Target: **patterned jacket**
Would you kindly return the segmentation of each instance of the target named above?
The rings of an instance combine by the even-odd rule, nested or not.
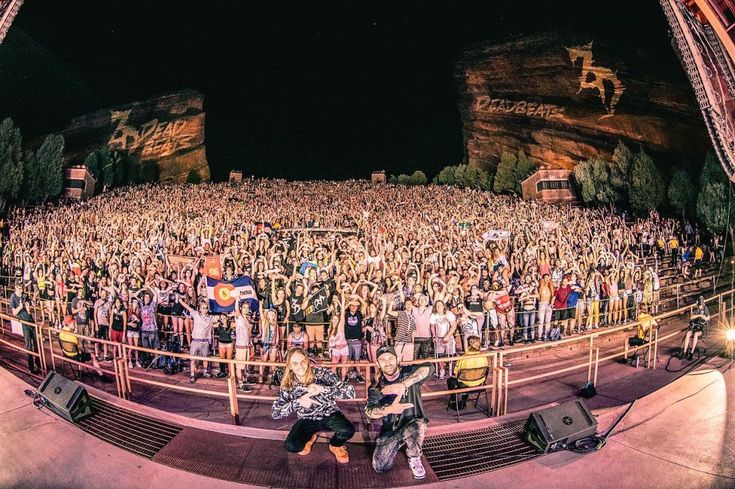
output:
[[[311,407],[307,409],[298,404],[298,399],[307,393],[308,388],[296,380],[293,388],[289,390],[280,389],[278,397],[272,407],[272,417],[276,419],[283,418],[295,412],[299,419],[318,420],[324,419],[335,412],[340,411],[335,400],[340,399],[351,399],[355,397],[354,387],[345,382],[339,380],[336,374],[329,369],[321,367],[314,367],[314,383],[326,388],[322,394],[312,396],[313,403]]]

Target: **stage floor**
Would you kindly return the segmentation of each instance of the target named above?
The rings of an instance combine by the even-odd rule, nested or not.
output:
[[[121,450],[86,433],[44,409],[38,411],[22,391],[30,386],[9,372],[0,368],[0,488],[44,488],[249,487],[253,486],[221,480],[223,468],[230,467],[237,480],[252,484],[282,487],[267,471],[320,474],[320,479],[300,477],[280,480],[291,487],[388,487],[412,483],[404,457],[391,475],[376,475],[369,467],[369,446],[351,445],[352,462],[347,467],[338,467],[321,443],[306,459],[279,450],[278,441],[243,437],[239,440],[228,438],[229,447],[222,447],[213,441],[223,434],[213,432],[211,449],[207,449],[207,433],[190,432],[182,447],[197,450],[197,457],[209,457],[220,466],[206,478],[206,465],[194,473],[176,446],[166,447],[152,460]],[[714,356],[693,371],[639,400],[601,451],[585,455],[559,452],[494,471],[444,482],[422,483],[422,487],[468,487],[651,488],[735,488],[735,370],[733,363]],[[625,406],[596,409],[600,430],[605,431]],[[464,430],[480,422],[455,426]],[[497,418],[486,422],[491,425],[504,421]],[[292,485],[294,480],[303,480],[303,484]]]

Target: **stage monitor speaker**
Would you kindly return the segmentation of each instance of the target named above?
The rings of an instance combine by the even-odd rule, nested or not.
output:
[[[49,409],[59,415],[71,422],[76,422],[92,414],[91,400],[86,390],[83,385],[77,382],[69,380],[55,372],[50,371],[38,389],[38,393],[47,401],[46,404]]]
[[[544,453],[556,450],[572,443],[579,439],[595,435],[597,427],[597,420],[581,399],[576,400],[531,413],[524,427],[524,439]]]

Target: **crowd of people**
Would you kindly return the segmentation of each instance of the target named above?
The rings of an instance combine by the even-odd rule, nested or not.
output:
[[[240,184],[148,185],[113,190],[81,203],[14,211],[2,247],[2,273],[42,308],[49,323],[60,328],[65,324],[78,334],[155,349],[174,339],[184,350],[202,357],[217,353],[222,358],[282,360],[285,350],[296,347],[342,367],[333,369],[341,378],[360,376],[349,362],[377,359],[377,351],[388,342],[402,361],[455,354],[469,349],[468,338],[478,337],[480,349],[499,348],[519,342],[550,341],[586,330],[635,319],[640,304],[655,314],[660,286],[656,263],[683,266],[684,273],[696,275],[703,262],[716,260],[722,248],[717,237],[706,239],[690,224],[652,214],[635,219],[610,209],[585,209],[551,205],[450,186],[377,186],[364,182],[289,182],[278,180],[251,180]],[[260,307],[216,316],[208,311],[205,262],[215,257],[220,261],[224,280],[250,276]],[[135,351],[129,367],[143,367],[151,361],[150,356]],[[452,365],[439,363],[436,376],[450,378]],[[94,353],[102,362],[109,354],[106,347],[95,344]],[[191,362],[190,381],[197,380],[197,363]],[[247,373],[238,372],[241,387],[247,389]],[[203,364],[202,376],[211,377],[214,370]],[[223,364],[218,375],[228,375]]]

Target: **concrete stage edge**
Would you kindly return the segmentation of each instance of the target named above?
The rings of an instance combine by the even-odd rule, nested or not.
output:
[[[707,364],[638,401],[635,406],[601,451],[583,455],[566,452],[556,453],[492,472],[422,487],[497,487],[507,489],[527,487],[536,488],[735,488],[735,369],[732,362],[712,359]],[[8,371],[0,370],[0,488],[146,488],[150,487],[211,488],[255,487],[218,480],[171,468],[117,448],[82,431],[46,410],[37,410],[22,392],[31,387]],[[606,431],[625,406],[596,411],[600,432]],[[520,417],[515,413],[507,417],[461,425],[463,430]],[[157,417],[171,420],[171,415],[158,411]],[[144,409],[149,416],[155,410]],[[248,435],[239,428],[239,434]]]

